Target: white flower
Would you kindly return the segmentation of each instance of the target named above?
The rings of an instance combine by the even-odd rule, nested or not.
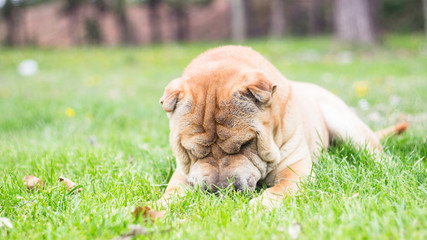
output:
[[[4,217],[0,217],[0,228],[6,226],[4,227],[13,228],[13,226],[10,220],[10,219]]]
[[[363,110],[367,110],[371,107],[370,106],[369,102],[365,99],[360,99],[358,102],[358,107]]]
[[[29,59],[22,61],[18,66],[18,71],[20,75],[25,76],[30,76],[36,74],[38,71],[38,63],[35,61],[31,59]]]

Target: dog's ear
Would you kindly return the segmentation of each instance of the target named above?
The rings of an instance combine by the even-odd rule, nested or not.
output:
[[[160,100],[160,103],[165,111],[168,112],[173,112],[179,99],[179,96],[182,91],[179,87],[179,80],[181,79],[176,79],[172,81],[171,81],[167,87],[166,88],[163,95]]]
[[[264,74],[260,72],[252,72],[245,75],[244,86],[255,98],[255,99],[261,103],[268,103],[277,89],[277,85],[268,80]]]
[[[176,91],[168,93],[165,91],[164,95],[161,97],[160,102],[163,108],[166,112],[170,112],[174,111],[177,103],[179,94],[181,92],[177,91]]]

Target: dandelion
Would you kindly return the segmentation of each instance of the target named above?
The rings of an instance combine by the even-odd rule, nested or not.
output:
[[[66,116],[70,117],[74,117],[75,115],[75,110],[73,108],[67,107],[65,110],[65,112]]]
[[[354,89],[356,93],[357,96],[361,98],[362,97],[366,96],[368,92],[369,88],[368,83],[363,81],[359,81],[354,83]]]

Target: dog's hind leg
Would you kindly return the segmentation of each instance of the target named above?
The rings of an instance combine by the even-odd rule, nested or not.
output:
[[[323,101],[319,102],[323,117],[329,132],[330,139],[337,140],[351,141],[358,148],[365,147],[372,152],[382,152],[382,148],[379,139],[375,133],[364,123],[361,120],[345,103],[337,97],[331,94],[328,98]]]

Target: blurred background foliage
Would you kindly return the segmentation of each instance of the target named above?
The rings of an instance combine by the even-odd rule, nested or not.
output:
[[[0,0],[1,13],[0,30],[0,39],[4,45],[17,45],[62,46],[93,44],[114,45],[135,45],[168,42],[228,40],[241,41],[248,38],[268,36],[272,37],[293,36],[335,35],[337,39],[347,42],[375,44],[380,43],[384,34],[391,32],[397,33],[420,32],[427,28],[427,0],[247,0]]]
[[[403,33],[415,31],[422,31],[424,26],[423,23],[423,5],[422,1],[418,0],[382,0],[382,12],[381,21],[383,24],[384,30],[388,31],[401,32]]]

